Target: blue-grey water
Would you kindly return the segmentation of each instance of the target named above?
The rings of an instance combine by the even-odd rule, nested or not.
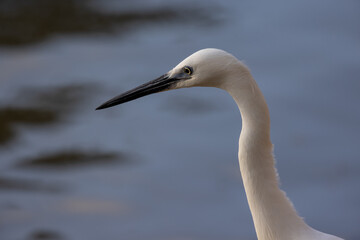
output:
[[[106,110],[94,111],[97,106],[121,92],[153,79],[166,72],[191,53],[202,48],[213,47],[225,49],[246,62],[268,101],[272,122],[272,136],[282,188],[288,193],[299,213],[313,228],[349,239],[360,239],[360,80],[360,3],[356,1],[323,0],[319,1],[177,1],[74,1],[7,1],[0,4],[0,141],[0,240],[54,239],[199,240],[208,239],[251,240],[256,238],[237,163],[237,142],[241,127],[240,115],[231,97],[219,89],[196,88],[161,93]]]

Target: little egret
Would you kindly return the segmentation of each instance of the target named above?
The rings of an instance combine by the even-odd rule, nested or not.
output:
[[[341,240],[337,237],[317,231],[306,224],[303,219],[299,217],[291,202],[279,187],[277,171],[274,164],[273,147],[270,138],[270,118],[268,108],[263,95],[247,67],[240,61],[232,55],[222,50],[216,49],[204,49],[192,54],[167,73],[154,80],[144,84],[113,98],[101,105],[97,109],[103,109],[127,102],[150,94],[175,89],[193,87],[215,87],[227,91],[233,98],[237,104],[242,118],[242,127],[239,142],[238,156],[241,174],[248,202],[252,216],[258,240]]]

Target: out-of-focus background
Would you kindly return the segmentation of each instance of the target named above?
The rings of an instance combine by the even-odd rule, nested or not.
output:
[[[74,239],[179,240],[256,239],[237,163],[237,142],[241,127],[241,119],[237,108],[230,96],[218,89],[195,88],[162,93],[106,110],[94,111],[95,107],[123,91],[160,76],[196,50],[212,46],[227,50],[249,65],[268,102],[272,120],[272,135],[282,187],[293,201],[299,213],[314,228],[349,239],[360,239],[360,93],[360,1],[313,0],[299,1],[249,1],[155,0],[147,1],[83,0],[1,0],[0,6],[0,240]]]

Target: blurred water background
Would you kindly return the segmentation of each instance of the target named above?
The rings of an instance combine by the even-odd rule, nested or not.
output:
[[[231,97],[217,89],[196,88],[162,93],[106,110],[94,111],[95,107],[123,91],[160,76],[194,51],[208,47],[215,47],[229,51],[249,65],[268,102],[272,119],[272,135],[282,187],[293,201],[299,213],[314,228],[350,239],[360,239],[360,93],[360,2],[355,0],[287,1],[253,1],[153,0],[147,1],[83,0],[1,0],[0,5],[0,240],[73,239],[96,240],[100,239],[153,240],[256,239],[237,164],[237,142],[241,127],[240,115]]]

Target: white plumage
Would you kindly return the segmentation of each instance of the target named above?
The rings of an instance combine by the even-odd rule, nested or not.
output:
[[[274,165],[273,148],[270,138],[270,118],[268,108],[263,95],[252,76],[249,70],[243,63],[227,52],[217,49],[203,49],[193,54],[184,60],[166,74],[157,79],[118,96],[101,105],[98,109],[106,108],[132,100],[153,93],[174,89],[190,87],[215,87],[225,90],[233,97],[239,108],[242,119],[242,127],[239,142],[239,150],[238,155],[241,173],[258,240],[340,240],[340,238],[320,232],[308,226],[298,214],[284,192],[279,188],[277,172]]]

